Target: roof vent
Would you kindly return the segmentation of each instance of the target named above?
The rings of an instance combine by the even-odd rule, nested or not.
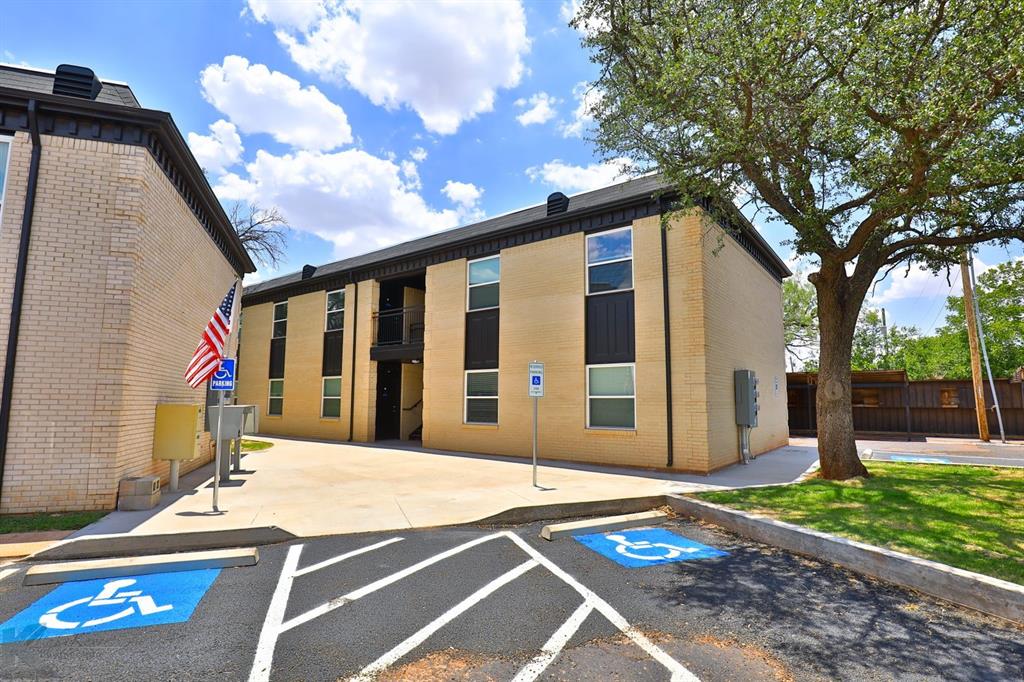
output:
[[[568,210],[569,202],[569,198],[561,192],[557,192],[550,194],[547,200],[547,215],[550,216],[556,214],[563,213]]]
[[[95,100],[101,89],[102,85],[91,69],[77,65],[62,64],[56,68],[52,92],[57,95],[62,95],[91,100]]]
[[[307,265],[303,266],[301,274],[301,279],[304,280],[311,278],[315,273],[317,269],[316,266],[311,265]]]

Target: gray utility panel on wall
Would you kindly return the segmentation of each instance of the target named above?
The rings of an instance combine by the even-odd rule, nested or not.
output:
[[[735,397],[736,421],[737,425],[742,426],[754,427],[758,425],[757,418],[759,407],[758,402],[759,394],[757,387],[759,382],[753,370],[743,369],[734,371]]]

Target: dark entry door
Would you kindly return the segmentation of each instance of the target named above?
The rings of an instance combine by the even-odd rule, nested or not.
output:
[[[375,440],[400,439],[401,397],[401,362],[378,362],[377,369],[376,424]]]

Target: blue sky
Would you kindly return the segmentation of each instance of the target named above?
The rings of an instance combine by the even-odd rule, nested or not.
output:
[[[597,74],[567,21],[569,2],[484,2],[439,6],[423,2],[379,2],[348,10],[303,1],[225,0],[218,2],[59,2],[7,0],[0,28],[0,61],[50,69],[63,62],[91,66],[101,78],[128,82],[144,107],[170,111],[224,202],[246,199],[280,207],[292,225],[286,262],[275,271],[263,268],[257,276],[265,278],[336,259],[543,201],[550,191],[577,192],[612,183],[619,175],[615,160],[601,159],[586,140],[588,84]],[[914,270],[878,284],[873,303],[886,306],[891,322],[928,329],[942,322],[942,303],[950,288],[945,279]],[[1022,255],[1019,244],[1011,250],[982,247],[978,260],[988,266]],[[766,238],[788,259],[785,226],[760,226]]]

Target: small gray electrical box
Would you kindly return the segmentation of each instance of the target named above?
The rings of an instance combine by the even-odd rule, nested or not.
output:
[[[734,370],[736,422],[739,426],[757,427],[758,423],[757,419],[759,408],[758,402],[759,394],[757,389],[759,382],[753,370]]]

